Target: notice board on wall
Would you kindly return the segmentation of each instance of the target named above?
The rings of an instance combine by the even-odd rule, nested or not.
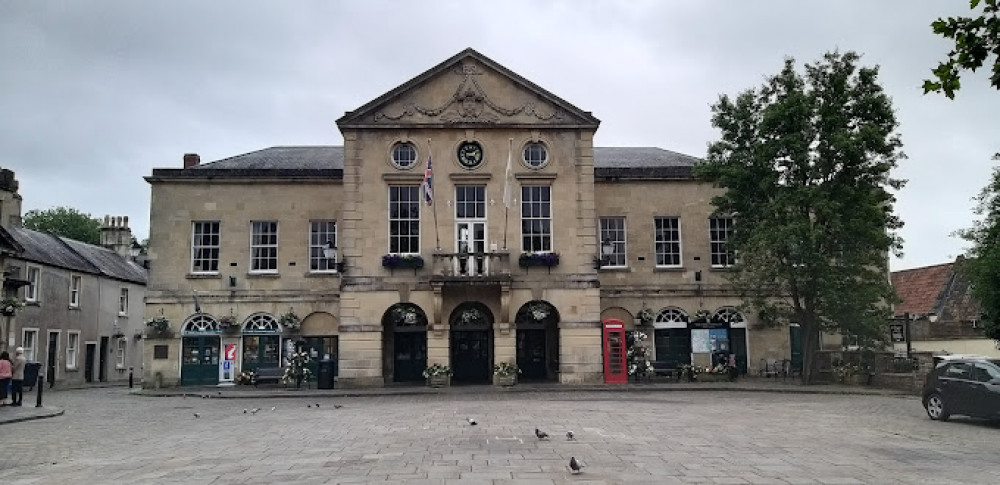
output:
[[[711,348],[710,331],[707,329],[691,329],[692,351],[694,353],[710,353],[712,349]]]

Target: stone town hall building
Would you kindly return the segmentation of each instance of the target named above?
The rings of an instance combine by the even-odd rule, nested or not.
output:
[[[168,332],[150,332],[145,341],[145,385],[212,384],[233,378],[229,370],[280,367],[298,345],[316,358],[336,361],[338,387],[384,386],[424,380],[420,373],[433,362],[453,367],[453,383],[490,383],[494,363],[517,363],[522,379],[594,384],[604,380],[603,322],[615,318],[646,333],[655,361],[708,364],[715,356],[735,360],[744,370],[762,360],[794,357],[794,329],[758,329],[751,316],[739,313],[740,299],[727,287],[724,272],[731,261],[724,244],[733,220],[714,214],[710,199],[717,189],[691,179],[696,158],[657,148],[593,147],[599,119],[469,48],[337,120],[344,146],[278,146],[203,164],[196,154],[184,155],[184,169],[155,169],[147,179],[152,192],[146,320],[162,316],[170,322]],[[649,308],[655,321],[640,326],[637,315]],[[423,183],[430,173],[431,198],[424,193]]]

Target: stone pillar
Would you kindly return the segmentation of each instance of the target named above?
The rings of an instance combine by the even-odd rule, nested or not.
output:
[[[346,326],[342,325],[339,331],[339,352],[338,387],[345,388],[376,387],[385,386],[382,374],[382,355],[383,351],[381,327],[368,325]]]

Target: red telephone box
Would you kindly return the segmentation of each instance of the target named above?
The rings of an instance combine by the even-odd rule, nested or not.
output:
[[[610,384],[624,384],[628,381],[626,355],[627,355],[626,340],[623,321],[618,319],[605,319],[603,326],[603,354],[605,383]]]

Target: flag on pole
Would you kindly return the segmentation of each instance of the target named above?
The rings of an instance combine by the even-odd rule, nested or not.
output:
[[[201,307],[200,300],[199,298],[196,290],[193,290],[193,294],[195,307],[195,311],[197,314],[201,314]]]
[[[506,208],[510,209],[513,203],[512,184],[513,175],[512,172],[512,140],[511,138],[508,152],[508,156],[505,174],[505,178],[503,196],[503,203]]]
[[[424,180],[423,178],[422,189],[425,203],[430,207],[433,203],[433,194],[432,171],[432,162],[431,157],[429,154]]]

